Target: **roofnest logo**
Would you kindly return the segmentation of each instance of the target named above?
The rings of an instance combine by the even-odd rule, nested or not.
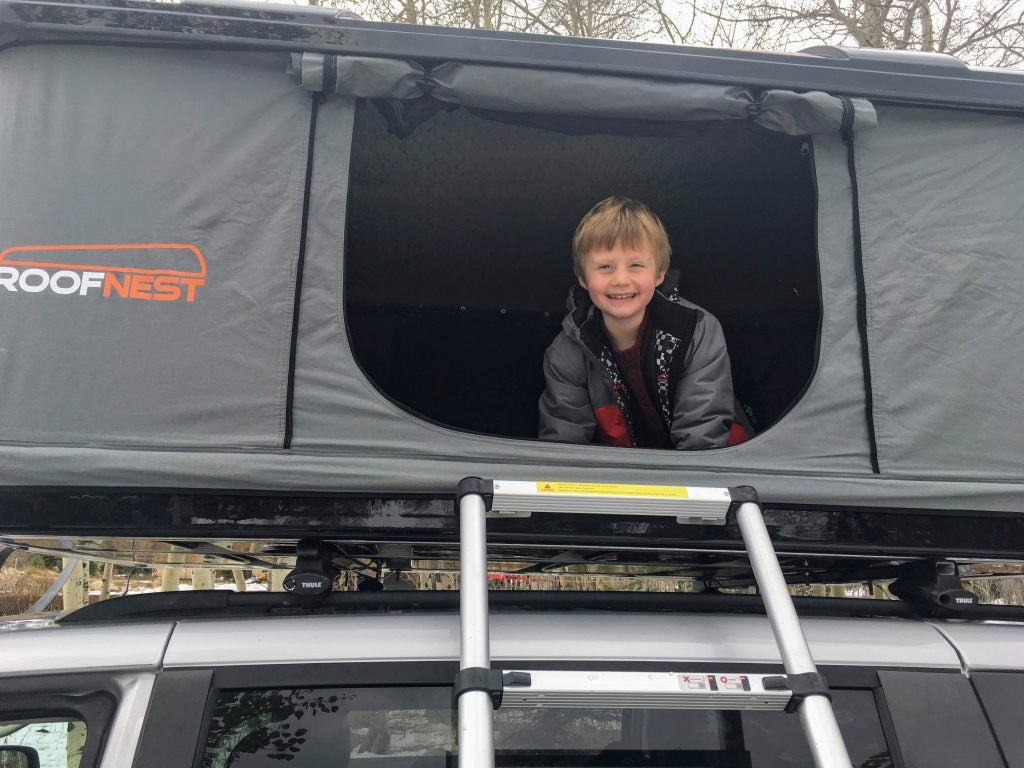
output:
[[[205,285],[207,273],[205,258],[196,246],[189,244],[88,244],[84,245],[59,245],[19,246],[0,251],[0,292],[35,294],[50,293],[63,296],[98,296],[109,299],[194,302],[199,288]]]

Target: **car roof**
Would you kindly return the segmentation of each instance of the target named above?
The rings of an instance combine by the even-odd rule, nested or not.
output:
[[[596,612],[562,613],[509,612],[491,614],[491,653],[493,660],[590,662],[594,661],[716,663],[779,663],[780,657],[767,619],[759,616],[719,615],[624,614]],[[166,667],[281,662],[283,648],[292,662],[337,662],[339,646],[350,660],[366,661],[441,661],[459,658],[459,617],[453,614],[423,614],[257,620],[245,619],[229,622],[182,621],[171,638],[164,661]],[[953,648],[932,626],[919,621],[830,618],[804,619],[803,626],[814,657],[821,664],[960,668],[959,660]]]
[[[459,616],[453,613],[422,613],[245,618],[146,622],[109,622],[79,626],[61,626],[0,632],[0,675],[235,666],[242,665],[364,662],[453,661],[459,657]],[[750,615],[641,613],[582,611],[565,613],[504,611],[491,615],[491,648],[494,661],[546,661],[680,664],[779,664],[780,658],[767,617]],[[966,623],[900,619],[808,617],[801,624],[818,665],[843,666],[949,669],[1024,669],[1019,649],[1024,642],[1024,624],[986,622]]]

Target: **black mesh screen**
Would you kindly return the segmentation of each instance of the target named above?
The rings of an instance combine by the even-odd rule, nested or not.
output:
[[[725,326],[738,398],[749,408],[759,432],[771,425],[798,396],[813,370],[819,312],[812,154],[807,140],[780,135],[744,122],[673,124],[484,115],[460,109],[438,112],[403,139],[391,133],[381,111],[363,103],[356,116],[346,250],[347,307],[354,348],[361,365],[387,395],[425,417],[462,429],[521,437],[535,436],[543,350],[557,332],[571,282],[570,241],[581,216],[597,201],[612,194],[642,199],[661,217],[669,233],[684,296],[712,311]]]

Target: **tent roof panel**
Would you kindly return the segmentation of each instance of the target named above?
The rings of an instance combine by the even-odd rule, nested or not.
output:
[[[93,38],[205,42],[215,45],[274,47],[279,50],[312,50],[332,53],[480,62],[587,71],[805,90],[819,90],[896,101],[1024,111],[1024,73],[948,66],[948,61],[927,55],[899,57],[846,53],[840,57],[834,48],[810,53],[783,53],[691,47],[376,23],[327,15],[313,8],[282,11],[272,6],[250,7],[239,4],[195,3],[157,4],[143,0],[66,3],[0,0],[0,40],[52,39],[54,34]]]

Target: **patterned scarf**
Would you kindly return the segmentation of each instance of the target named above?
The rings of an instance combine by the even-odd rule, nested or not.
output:
[[[655,356],[657,405],[667,429],[670,434],[673,414],[672,390],[670,373],[672,360],[680,344],[680,338],[659,329],[654,329],[654,352]],[[631,444],[635,446],[637,442],[633,416],[630,409],[628,388],[610,345],[604,344],[599,357],[610,378],[616,403],[622,414],[628,430]],[[644,322],[650,322],[649,318]]]

